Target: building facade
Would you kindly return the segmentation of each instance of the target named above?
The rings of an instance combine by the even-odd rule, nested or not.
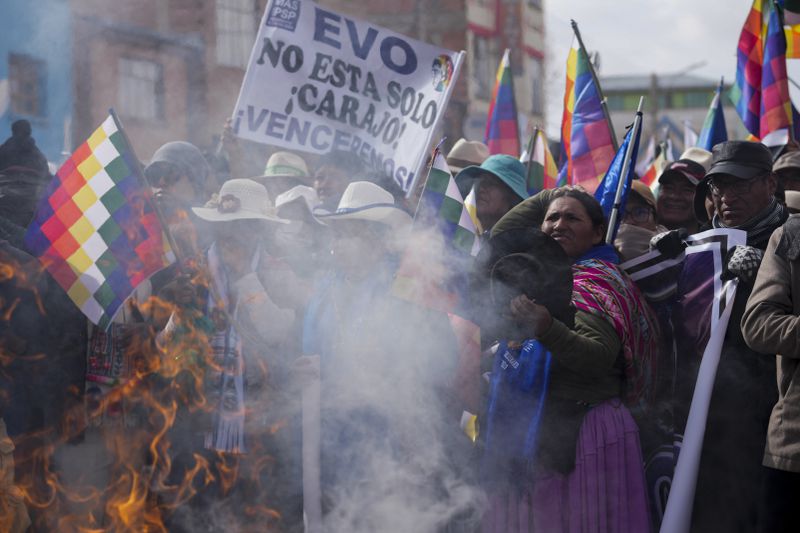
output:
[[[467,120],[464,127],[464,135],[473,140],[482,140],[484,136],[488,109],[492,94],[498,65],[505,49],[509,47],[520,130],[521,142],[524,146],[534,127],[545,128],[545,32],[542,0],[466,0],[466,12],[468,24],[465,47],[468,52],[468,107]]]
[[[211,151],[235,105],[246,65],[267,0],[138,0],[134,2],[113,2],[109,0],[71,0],[75,99],[72,139],[82,140],[102,121],[111,106],[117,111],[141,159],[147,161],[157,147],[169,140],[186,140]],[[468,56],[438,133],[447,138],[446,149],[461,136],[482,140],[497,66],[506,47],[511,48],[521,135],[525,140],[533,125],[544,125],[544,40],[542,0],[373,0],[367,2],[352,0],[320,0],[319,4],[445,48],[468,51]]]
[[[71,34],[69,0],[3,0],[0,22],[0,143],[11,135],[10,124],[19,119],[26,119],[31,123],[34,137],[39,147],[50,162],[59,163],[66,145],[68,151],[72,100]]]
[[[231,115],[266,0],[140,0],[136,2],[110,2],[106,0],[72,0],[72,19],[74,32],[75,110],[74,138],[83,139],[100,123],[111,106],[116,110],[141,159],[147,160],[160,145],[171,140],[187,140],[205,149],[213,150],[227,118]]]
[[[645,96],[642,138],[646,140],[654,135],[658,142],[665,141],[667,137],[672,140],[673,145],[680,153],[684,148],[684,126],[687,125],[699,134],[719,82],[715,80],[686,74],[678,75],[662,75],[652,74],[632,76],[603,76],[600,83],[608,103],[608,107],[615,131],[620,141],[624,136],[626,126],[632,122],[641,96]],[[727,96],[730,85],[726,85],[723,94],[723,107],[729,138],[745,138],[747,134],[739,117]]]

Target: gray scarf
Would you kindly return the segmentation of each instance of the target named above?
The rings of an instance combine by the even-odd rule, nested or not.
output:
[[[728,226],[724,224],[718,214],[715,214],[712,220],[712,226],[716,228],[740,229],[747,233],[747,245],[762,249],[766,248],[769,239],[772,233],[786,221],[789,215],[787,210],[773,197],[769,205],[757,215],[739,226]]]

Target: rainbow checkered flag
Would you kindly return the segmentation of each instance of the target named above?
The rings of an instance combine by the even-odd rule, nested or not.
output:
[[[92,322],[102,328],[107,328],[117,310],[139,284],[153,274],[169,265],[174,257],[164,238],[164,230],[154,209],[150,191],[142,177],[140,165],[112,111],[111,115],[72,155],[62,166],[50,183],[40,201],[35,215],[25,235],[25,246],[42,264],[73,301]]]
[[[437,149],[412,227],[412,245],[406,250],[396,275],[393,291],[397,296],[429,308],[449,313],[458,312],[464,299],[465,281],[462,274],[466,272],[465,265],[471,263],[472,257],[478,254],[480,243],[473,221],[443,156]]]
[[[561,130],[561,150],[558,181],[574,185],[580,185],[593,194],[615,156],[616,149],[614,138],[602,107],[603,98],[599,85],[595,83],[592,73],[592,67],[587,53],[580,45],[578,39],[574,38],[567,58],[566,80]]]
[[[784,9],[783,18],[785,37],[787,44],[786,59],[795,59],[800,58],[800,0],[784,0],[783,5]]]
[[[484,141],[488,147],[491,154],[504,154],[516,156],[520,153],[519,129],[513,84],[513,76],[510,61],[510,50],[506,49],[497,71],[495,84],[487,116],[487,122]]]
[[[780,14],[772,0],[754,0],[750,11],[742,29],[737,49],[737,64],[736,83],[731,87],[730,97],[747,130],[768,146],[778,146],[786,143],[788,139],[788,130],[793,127],[793,117],[786,66],[787,42]]]

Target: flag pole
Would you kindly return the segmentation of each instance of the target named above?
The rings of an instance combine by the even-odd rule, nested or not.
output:
[[[632,136],[628,144],[623,161],[621,173],[612,210],[609,219],[609,224],[605,240],[607,244],[612,244],[613,237],[615,232],[614,230],[620,215],[621,200],[624,188],[627,186],[627,180],[631,163],[632,154],[636,143]],[[640,131],[644,98],[643,95],[640,99],[632,128],[633,135],[637,135],[637,131]]]
[[[181,257],[181,253],[172,236],[168,225],[158,204],[152,194],[147,194],[145,199],[151,206],[160,222],[167,240],[175,255],[177,262],[179,271],[182,270],[182,263],[185,258]],[[144,177],[144,170],[140,160],[136,154],[133,146],[122,125],[121,121],[113,108],[109,108],[109,113],[115,122],[120,133],[125,141],[133,156],[136,174],[145,190],[149,192],[151,188]]]
[[[530,183],[531,175],[533,153],[535,148],[538,141],[538,136],[539,128],[540,127],[536,126],[529,141],[528,145],[528,149],[526,165],[526,186]]]
[[[780,31],[784,32],[785,23],[784,12],[778,0],[773,0],[773,7],[776,11],[780,25]],[[793,118],[794,120],[793,106],[790,99],[789,124],[787,129],[788,141],[795,141]],[[784,49],[784,65],[786,62],[786,46]],[[788,70],[785,66],[787,82],[789,81]],[[785,42],[785,36],[784,38],[784,44]],[[720,93],[720,99],[721,97],[721,91]],[[787,90],[788,92],[788,85]]]
[[[504,54],[504,62],[506,62],[509,73],[510,86],[512,99],[514,106],[514,111],[516,116],[514,118],[514,122],[516,126],[516,134],[517,142],[519,143],[520,136],[519,127],[519,119],[517,109],[516,98],[516,94],[514,88],[514,74],[510,59],[511,49],[507,47]]]
[[[585,48],[580,32],[578,28],[577,22],[573,19],[571,23],[575,36],[578,41],[580,50],[585,54],[589,70],[597,90],[604,116],[607,122],[611,135],[613,145],[615,152],[619,147],[618,142],[610,116],[607,105],[607,101],[602,91],[597,74]]]
[[[420,192],[420,196],[417,202],[412,221],[416,220],[416,218],[419,212],[425,187],[426,187],[432,168],[435,163],[436,156],[441,152],[441,147],[445,141],[447,137],[443,137],[432,150],[430,160],[426,167],[427,167],[427,171],[425,175],[425,179],[422,183]]]

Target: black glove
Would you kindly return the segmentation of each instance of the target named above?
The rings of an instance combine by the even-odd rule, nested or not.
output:
[[[754,281],[763,257],[764,252],[760,249],[749,246],[737,245],[729,251],[725,259],[721,280],[728,280],[736,278],[745,283],[750,283]]]
[[[657,249],[663,255],[668,258],[674,258],[681,254],[688,245],[685,240],[688,236],[687,230],[683,228],[660,233],[651,238],[649,245],[651,250]]]

